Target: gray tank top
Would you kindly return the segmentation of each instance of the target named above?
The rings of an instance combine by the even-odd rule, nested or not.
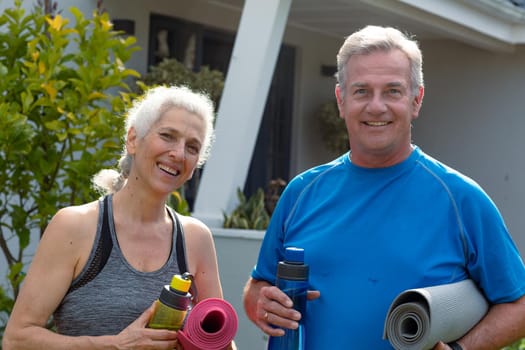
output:
[[[163,286],[169,284],[173,275],[183,273],[176,260],[182,261],[187,267],[185,259],[185,248],[182,227],[179,223],[176,214],[167,206],[168,211],[173,223],[173,234],[171,252],[166,264],[157,271],[149,272],[142,272],[135,269],[127,262],[119,247],[114,226],[111,194],[107,198],[107,207],[101,199],[99,205],[99,216],[94,244],[86,265],[76,279],[72,282],[72,286],[53,315],[56,331],[61,334],[74,336],[87,335],[95,336],[100,335],[114,335],[120,332],[142,314],[159,296]],[[100,271],[93,274],[93,266],[100,257],[100,244],[105,234],[111,238],[112,247],[108,258]],[[177,235],[177,229],[182,233]]]

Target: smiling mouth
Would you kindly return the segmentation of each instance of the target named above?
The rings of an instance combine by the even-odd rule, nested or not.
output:
[[[368,122],[363,122],[365,125],[375,127],[379,127],[388,125],[391,122],[383,121],[366,121]]]
[[[176,176],[180,174],[180,171],[177,170],[167,166],[163,164],[158,164],[158,167],[165,172],[173,176]]]

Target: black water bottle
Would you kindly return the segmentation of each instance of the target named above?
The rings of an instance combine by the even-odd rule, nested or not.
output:
[[[285,335],[278,337],[269,337],[267,350],[305,350],[305,328],[304,321],[306,314],[307,291],[309,286],[308,279],[309,269],[308,265],[304,263],[304,249],[293,247],[287,247],[285,251],[284,261],[278,262],[276,281],[276,286],[289,296],[293,303],[293,308],[300,312],[302,316],[297,329],[285,329]]]

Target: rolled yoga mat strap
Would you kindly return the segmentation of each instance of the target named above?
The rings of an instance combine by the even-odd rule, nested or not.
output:
[[[385,322],[383,338],[388,339],[391,345],[397,350],[423,350],[432,349],[438,341],[451,342],[460,338],[479,322],[488,310],[488,302],[472,280],[468,279],[460,282],[424,288],[407,290],[398,295],[391,304]]]
[[[462,346],[458,343],[454,341],[455,342],[448,343],[447,345],[453,350],[463,350]]]

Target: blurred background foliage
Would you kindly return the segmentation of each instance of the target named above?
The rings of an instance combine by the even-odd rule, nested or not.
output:
[[[91,176],[104,167],[114,167],[121,151],[119,136],[124,124],[123,114],[134,96],[128,83],[140,76],[136,71],[126,68],[125,64],[136,49],[136,39],[113,30],[108,14],[98,9],[94,11],[91,18],[87,18],[76,8],[70,9],[74,24],[61,15],[56,3],[51,1],[39,2],[30,12],[23,9],[21,0],[16,0],[13,6],[0,14],[0,92],[0,184],[0,247],[9,268],[7,283],[0,287],[0,325],[2,334],[24,275],[23,269],[32,257],[24,255],[32,233],[43,232],[52,215],[60,208],[93,200],[97,195],[91,187]]]

